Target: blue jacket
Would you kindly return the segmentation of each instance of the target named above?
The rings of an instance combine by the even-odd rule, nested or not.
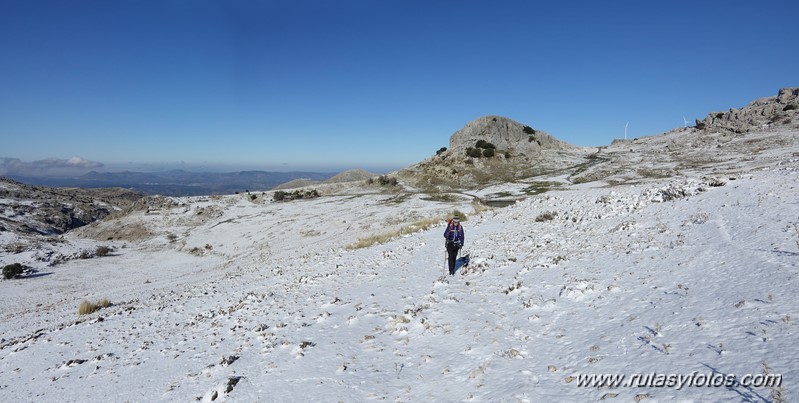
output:
[[[463,246],[465,242],[465,237],[464,233],[463,228],[460,224],[454,224],[450,222],[445,229],[444,236],[448,243],[451,241],[456,243],[461,246]]]

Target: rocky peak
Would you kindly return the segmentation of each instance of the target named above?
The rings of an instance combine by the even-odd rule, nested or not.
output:
[[[756,100],[741,109],[733,108],[726,112],[712,112],[702,120],[696,119],[696,127],[700,129],[731,131],[737,133],[743,133],[773,125],[789,124],[796,121],[799,110],[799,87],[789,87],[780,89],[777,95]]]
[[[456,152],[460,152],[471,147],[475,147],[477,142],[482,140],[495,145],[498,150],[514,150],[518,153],[527,154],[534,154],[546,149],[555,149],[560,150],[574,148],[574,146],[556,139],[543,131],[537,130],[505,117],[490,115],[472,120],[461,129],[450,136],[450,149]]]
[[[532,177],[547,172],[556,172],[585,162],[585,154],[590,151],[559,140],[542,131],[505,117],[489,115],[468,122],[464,127],[451,135],[449,147],[445,150],[439,150],[435,156],[398,172],[398,178],[415,187],[435,186],[439,189],[450,187],[456,188],[471,187],[489,183],[494,183]]]

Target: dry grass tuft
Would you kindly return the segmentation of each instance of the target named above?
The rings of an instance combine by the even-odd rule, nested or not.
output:
[[[99,309],[106,308],[111,305],[110,299],[104,298],[95,303],[92,303],[87,300],[83,300],[80,304],[79,309],[79,314],[82,315],[90,314],[99,310]]]
[[[478,214],[478,215],[484,212],[492,210],[493,208],[482,203],[477,200],[473,200],[472,202],[472,206],[474,210],[474,214]]]
[[[454,216],[459,216],[459,220],[462,222],[468,221],[468,216],[464,213],[456,209],[455,208],[449,216],[448,214],[447,221],[451,220]]]
[[[442,221],[437,218],[429,218],[427,219],[420,220],[399,229],[384,233],[370,236],[360,239],[354,243],[346,246],[347,249],[351,250],[369,247],[375,245],[385,243],[393,239],[419,231],[426,230],[440,223]]]
[[[79,308],[79,313],[80,315],[84,315],[92,313],[98,310],[99,308],[97,305],[93,304],[86,300],[83,300],[80,305]]]

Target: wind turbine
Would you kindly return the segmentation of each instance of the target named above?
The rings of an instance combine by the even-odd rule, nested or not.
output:
[[[686,128],[687,127],[689,122],[685,119],[685,116],[683,116],[684,124],[684,128]]]
[[[624,137],[626,141],[627,137],[627,130],[629,123],[628,121],[625,125],[625,133],[624,131],[625,135],[624,133],[625,137]]]

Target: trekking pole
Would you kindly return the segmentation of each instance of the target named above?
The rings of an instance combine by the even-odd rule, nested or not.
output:
[[[446,247],[446,240],[445,243],[445,262],[443,276],[445,279],[448,271],[448,251]]]

